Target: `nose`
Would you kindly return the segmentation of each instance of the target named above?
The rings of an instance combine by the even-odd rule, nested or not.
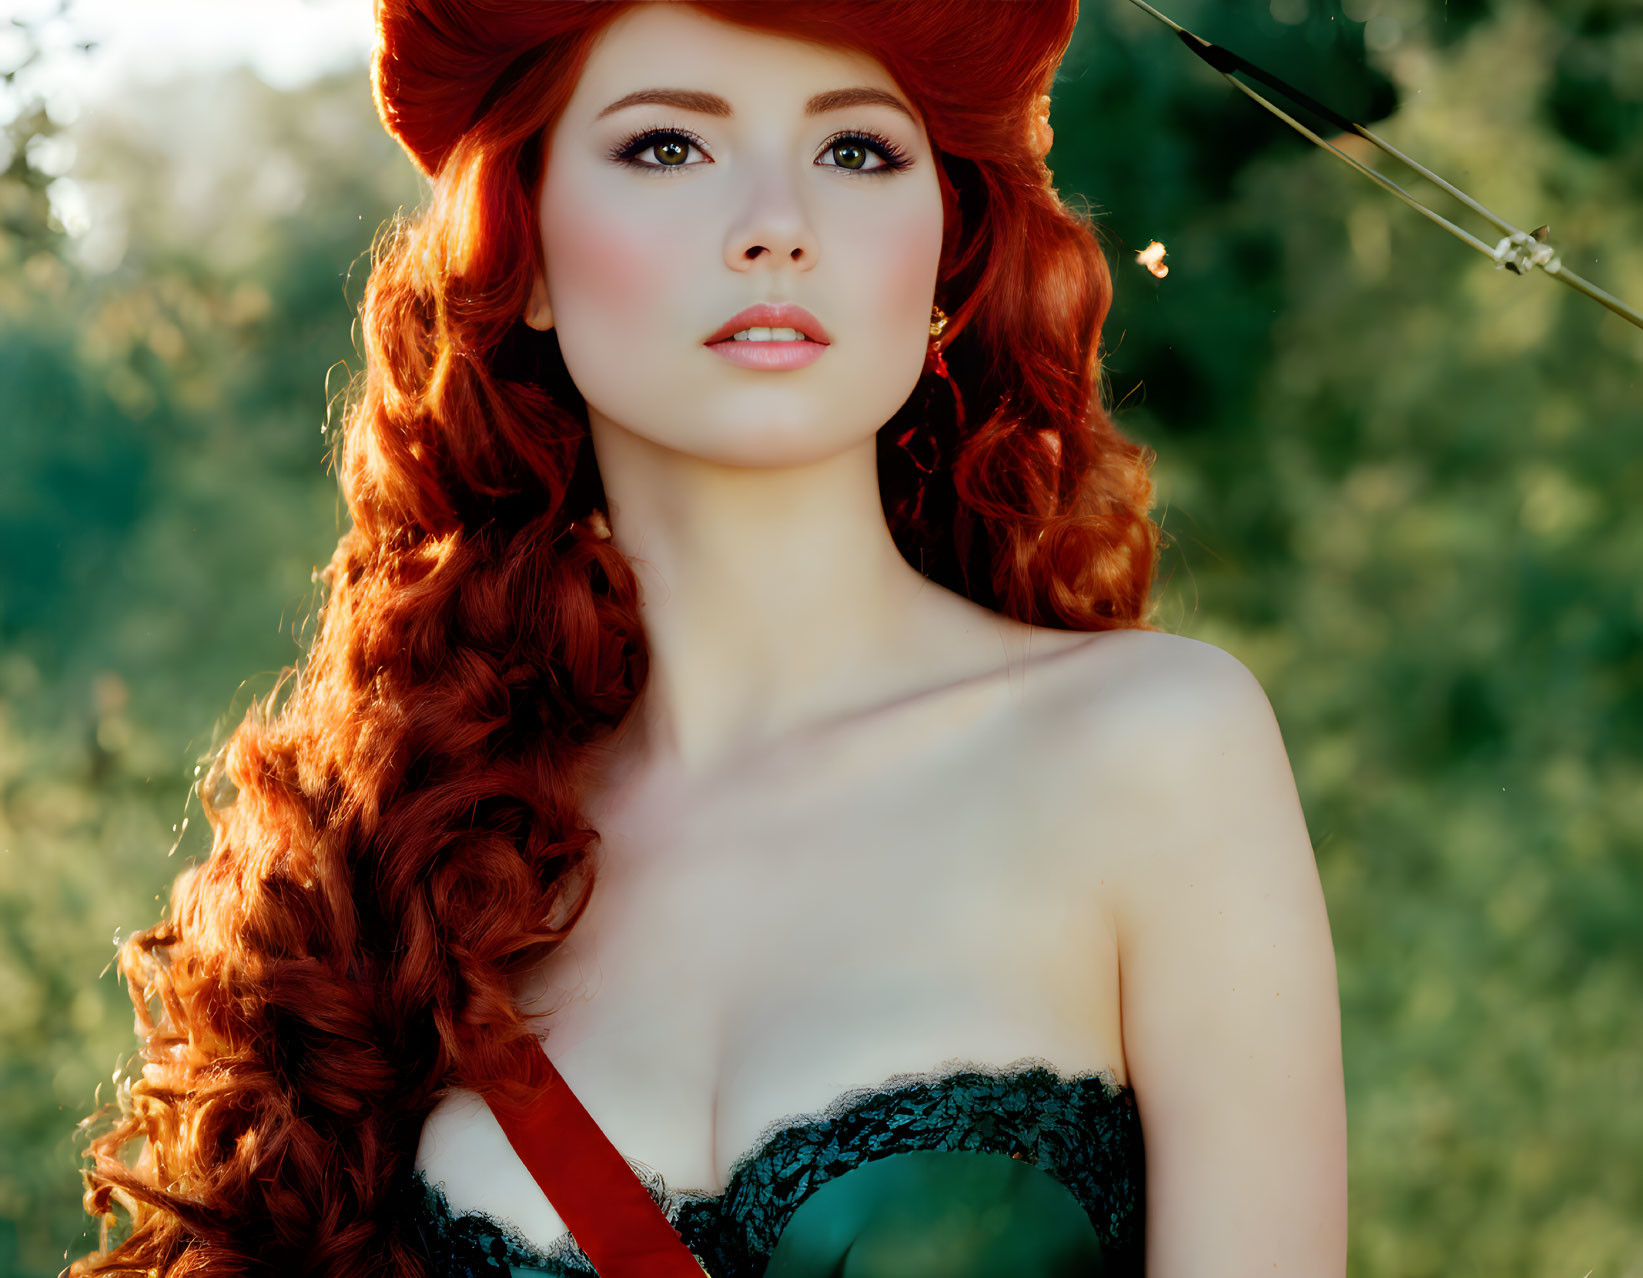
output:
[[[776,176],[760,183],[751,196],[744,217],[726,238],[727,265],[736,270],[745,270],[762,257],[781,258],[807,271],[815,263],[818,247],[815,229],[791,181]]]

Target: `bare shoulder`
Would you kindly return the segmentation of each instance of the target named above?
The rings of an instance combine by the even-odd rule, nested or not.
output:
[[[1103,632],[1069,670],[1055,709],[1056,782],[1073,806],[1071,817],[1099,835],[1073,840],[1071,876],[1095,876],[1121,939],[1143,929],[1157,933],[1180,898],[1181,884],[1206,884],[1214,861],[1225,874],[1246,874],[1256,867],[1235,862],[1287,848],[1291,875],[1316,877],[1293,772],[1272,704],[1255,673],[1225,649],[1177,633],[1133,630]],[[1259,836],[1232,837],[1235,822],[1246,832],[1261,827],[1268,841],[1262,854]]]
[[[1118,750],[1101,750],[1102,760],[1127,769],[1126,783],[1141,787],[1136,793],[1159,797],[1212,780],[1218,770],[1200,771],[1228,749],[1264,748],[1264,762],[1289,772],[1273,707],[1259,679],[1238,657],[1211,643],[1167,632],[1127,630],[1103,633],[1078,665],[1068,706],[1074,722],[1089,734],[1084,745],[1120,745]]]
[[[562,1222],[514,1151],[496,1118],[481,1096],[465,1089],[451,1089],[430,1111],[422,1128],[414,1164],[430,1184],[440,1186],[454,1215],[475,1211],[515,1225],[526,1238],[539,1243],[550,1242],[565,1230]]]
[[[1099,709],[1105,714],[1130,711],[1140,718],[1130,726],[1140,729],[1150,722],[1160,731],[1171,731],[1223,715],[1253,715],[1263,719],[1271,715],[1271,706],[1256,676],[1234,655],[1211,643],[1170,632],[1128,629],[1103,632],[1087,648],[1087,659],[1081,663],[1081,686],[1086,693],[1099,698]]]
[[[1163,803],[1221,773],[1211,765],[1221,751],[1236,748],[1234,738],[1244,737],[1243,747],[1263,746],[1265,762],[1289,775],[1272,706],[1259,680],[1236,656],[1210,643],[1168,632],[1127,629],[1101,632],[1056,664],[1062,668],[1050,698],[1045,699],[1045,727],[1057,753],[1076,769],[1082,769],[1082,788],[1103,801],[1114,786],[1143,806]]]
[[[1148,1268],[1173,1273],[1337,1275],[1344,1273],[1346,1229],[1346,1130],[1336,966],[1324,896],[1288,756],[1267,693],[1244,663],[1212,644],[1157,632],[1131,632],[1090,664],[1076,716],[1083,730],[1090,799],[1084,800],[1090,832],[1080,852],[1106,869],[1117,933],[1124,1051],[1148,1143]]]

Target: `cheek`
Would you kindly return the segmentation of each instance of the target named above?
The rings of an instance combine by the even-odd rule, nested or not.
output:
[[[546,275],[556,316],[570,332],[630,327],[655,311],[668,275],[661,267],[654,227],[626,223],[608,203],[572,199],[560,204],[551,195],[544,203],[542,218]]]
[[[942,223],[938,204],[933,214],[925,208],[906,216],[880,221],[863,240],[864,276],[872,285],[872,310],[887,327],[904,332],[910,321],[923,329],[928,323],[941,253]]]
[[[909,211],[907,216],[882,219],[863,236],[859,260],[862,280],[867,281],[859,296],[861,331],[868,339],[861,349],[875,352],[888,385],[884,393],[905,396],[923,369],[929,339],[928,330],[941,254],[942,225],[938,206],[933,217],[928,209]]]

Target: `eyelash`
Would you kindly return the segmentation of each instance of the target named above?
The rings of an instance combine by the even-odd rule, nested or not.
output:
[[[675,127],[653,127],[631,135],[611,150],[610,159],[637,169],[673,171],[695,166],[687,164],[667,165],[641,162],[637,157],[664,138],[677,138],[705,151],[705,142],[694,133]],[[889,140],[871,131],[848,131],[832,137],[823,148],[824,153],[846,142],[852,141],[864,144],[879,155],[886,162],[874,169],[849,169],[837,164],[827,166],[860,176],[892,173],[907,168],[911,162],[906,152]]]

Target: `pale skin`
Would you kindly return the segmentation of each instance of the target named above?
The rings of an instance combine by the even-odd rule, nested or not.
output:
[[[917,111],[875,60],[730,26],[686,6],[636,5],[605,30],[551,136],[539,207],[543,255],[525,320],[557,332],[568,369],[585,398],[614,540],[638,572],[652,674],[584,803],[602,844],[589,911],[520,997],[544,1019],[545,1050],[617,1149],[681,1189],[722,1190],[734,1161],[772,1120],[819,1109],[845,1090],[962,1060],[1002,1066],[1032,1056],[1070,1073],[1104,1069],[1136,1090],[1147,1151],[1146,1278],[1314,1278],[1346,1272],[1346,1124],[1335,962],[1324,899],[1288,759],[1268,700],[1250,671],[1218,647],[1154,632],[1073,633],[1015,623],[922,578],[894,549],[876,488],[875,433],[913,391],[924,361],[943,227],[933,154]],[[565,1227],[476,1096],[456,1090],[427,1119],[416,1161],[459,1211],[484,1211],[546,1247]],[[755,301],[798,301],[827,326],[833,345],[806,369],[740,369],[701,344],[724,319]],[[912,162],[896,173],[843,172],[837,134],[865,130],[889,137]],[[685,170],[660,174],[612,161],[610,149],[644,128],[682,128],[705,143],[636,158]],[[599,116],[624,95],[654,87],[705,91],[725,100],[729,114],[642,103]],[[807,115],[814,95],[862,85],[891,93],[911,114],[873,103]]]

